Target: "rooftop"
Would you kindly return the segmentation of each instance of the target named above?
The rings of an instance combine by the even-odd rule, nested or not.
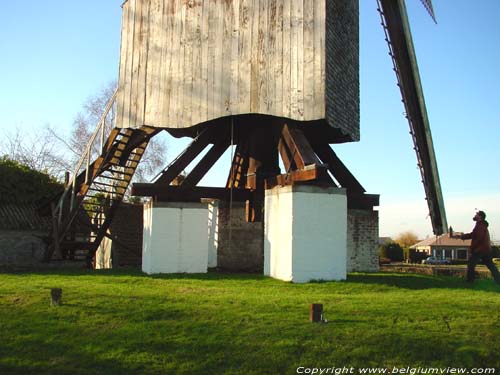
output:
[[[442,235],[428,238],[411,246],[410,248],[414,248],[426,246],[440,246],[461,247],[467,247],[471,245],[471,240],[462,240],[459,238],[450,238],[450,234],[447,233]],[[463,233],[459,232],[454,232],[453,236],[459,236]]]

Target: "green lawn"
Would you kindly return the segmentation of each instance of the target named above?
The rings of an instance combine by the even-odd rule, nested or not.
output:
[[[150,277],[137,272],[74,271],[70,272],[0,273],[0,374],[295,374],[298,366],[323,367],[427,367],[500,367],[500,288],[490,280],[479,280],[472,286],[457,278],[402,274],[351,274],[347,281],[301,284],[286,283],[260,276],[210,273],[206,275],[175,275]],[[308,321],[309,303],[323,303],[327,323],[313,324]],[[63,306],[51,307],[49,294],[52,287],[63,287]]]

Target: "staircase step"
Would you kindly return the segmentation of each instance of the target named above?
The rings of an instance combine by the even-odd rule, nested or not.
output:
[[[108,184],[107,184],[103,182],[95,181],[92,183],[97,185],[104,186],[105,186],[117,189],[125,189],[125,190],[127,189],[118,185]]]

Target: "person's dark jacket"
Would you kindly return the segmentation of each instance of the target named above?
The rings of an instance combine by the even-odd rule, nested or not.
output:
[[[488,229],[489,223],[484,220],[482,221],[477,221],[475,226],[472,232],[461,236],[462,239],[471,239],[470,252],[473,253],[488,254],[491,252],[491,248],[490,237]]]

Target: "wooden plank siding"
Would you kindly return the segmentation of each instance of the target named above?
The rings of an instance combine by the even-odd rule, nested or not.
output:
[[[327,7],[326,0],[129,0],[124,3],[120,63],[117,127],[136,128],[144,125],[166,128],[186,128],[225,116],[248,114],[263,114],[303,121],[324,120],[326,111],[325,47]]]

